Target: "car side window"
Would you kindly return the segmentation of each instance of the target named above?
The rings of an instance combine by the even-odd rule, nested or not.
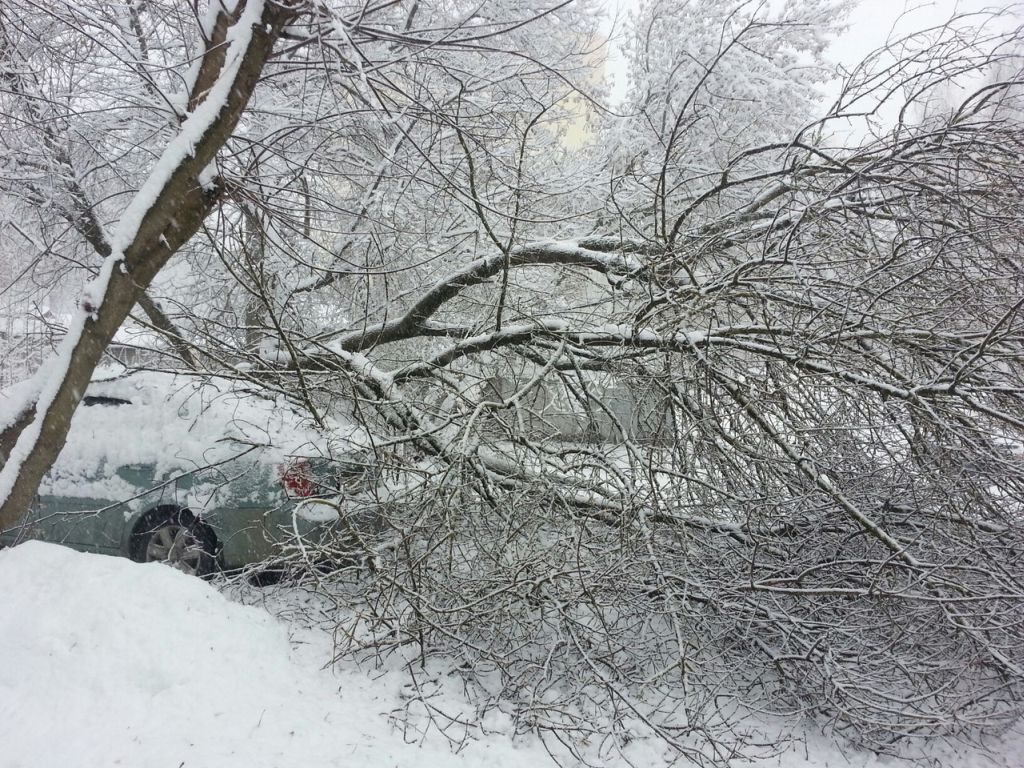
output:
[[[82,405],[87,406],[94,406],[98,405],[105,406],[112,406],[131,405],[131,401],[120,398],[100,395],[86,395],[82,400]]]

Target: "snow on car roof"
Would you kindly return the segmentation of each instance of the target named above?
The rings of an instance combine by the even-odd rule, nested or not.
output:
[[[335,420],[328,436],[311,426],[283,397],[257,393],[250,383],[217,376],[147,371],[128,372],[106,369],[98,373],[74,416],[66,444],[54,467],[54,472],[65,477],[94,474],[100,466],[113,467],[154,464],[158,475],[205,466],[243,454],[270,463],[281,463],[291,456],[329,456],[350,451],[362,442],[362,431],[347,422]]]

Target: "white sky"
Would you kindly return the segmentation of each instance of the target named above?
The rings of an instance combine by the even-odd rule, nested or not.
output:
[[[833,43],[830,59],[849,68],[857,63],[867,54],[885,44],[891,34],[905,34],[943,22],[956,13],[974,12],[995,6],[1004,7],[1009,4],[983,0],[934,0],[930,2],[895,0],[860,0],[849,17],[847,31]],[[624,95],[626,84],[625,64],[613,38],[608,63],[608,73],[612,81],[612,104],[620,103]],[[636,0],[607,0],[612,17],[616,12],[623,17],[636,5]],[[607,31],[611,31],[610,21]]]

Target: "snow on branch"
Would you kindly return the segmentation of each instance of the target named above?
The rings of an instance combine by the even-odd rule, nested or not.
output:
[[[347,334],[337,341],[338,348],[347,351],[362,351],[380,345],[420,335],[426,330],[426,321],[446,303],[470,287],[481,284],[498,274],[506,265],[510,268],[547,265],[580,266],[605,274],[626,277],[638,277],[645,271],[644,263],[630,254],[644,251],[647,246],[639,243],[625,244],[613,238],[597,238],[592,240],[536,242],[512,249],[508,254],[496,254],[471,262],[462,269],[448,275],[437,282],[401,317]]]

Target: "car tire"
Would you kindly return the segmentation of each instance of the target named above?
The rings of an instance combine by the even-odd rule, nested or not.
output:
[[[210,575],[216,568],[216,541],[212,531],[186,510],[160,508],[144,515],[137,525],[132,535],[131,558],[137,562],[162,562],[187,574],[202,577]]]

